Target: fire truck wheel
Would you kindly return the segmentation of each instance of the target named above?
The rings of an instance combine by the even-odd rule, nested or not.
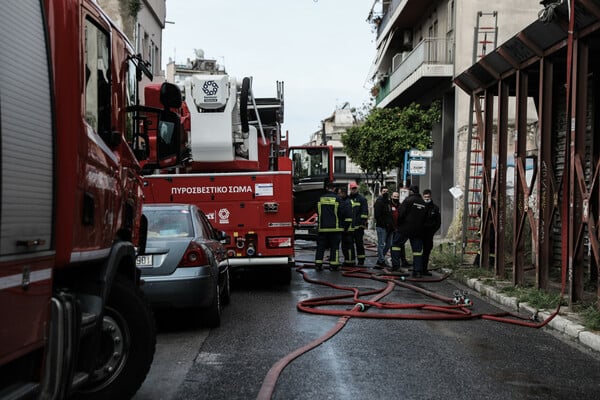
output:
[[[221,302],[220,287],[217,281],[215,285],[215,290],[213,298],[211,305],[203,309],[202,308],[201,317],[204,325],[211,328],[215,328],[219,326],[221,321]]]
[[[81,391],[81,397],[87,399],[131,398],[143,382],[150,368],[153,358],[156,342],[156,329],[152,311],[148,302],[139,288],[130,280],[117,276],[113,285],[108,301],[104,318],[99,352],[95,370],[92,379]]]
[[[227,271],[224,279],[223,288],[221,294],[221,303],[222,305],[226,305],[230,304],[231,295],[230,278],[230,274],[228,269]]]

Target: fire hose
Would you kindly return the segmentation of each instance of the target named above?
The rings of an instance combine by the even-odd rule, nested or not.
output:
[[[305,270],[314,268],[314,263],[297,261],[297,272],[301,274],[306,282],[325,286],[348,293],[302,300],[297,305],[298,310],[307,313],[340,317],[335,326],[322,336],[282,358],[270,368],[266,376],[257,397],[258,400],[271,399],[276,383],[283,369],[299,356],[317,347],[331,338],[342,329],[350,318],[436,320],[460,320],[483,319],[535,328],[541,328],[550,322],[560,311],[560,302],[555,312],[541,322],[533,322],[515,313],[507,312],[488,314],[471,312],[472,302],[467,296],[467,292],[458,290],[454,292],[454,297],[446,297],[414,284],[420,282],[440,282],[448,278],[451,274],[447,273],[438,278],[412,278],[386,269],[381,272],[374,272],[362,267],[342,268],[342,275],[347,277],[369,279],[385,283],[383,288],[361,291],[354,287],[343,286],[311,278]],[[409,289],[446,304],[436,305],[424,303],[396,303],[379,301],[394,290],[396,286]],[[370,313],[366,311],[372,308],[383,310],[410,310],[413,312]],[[327,306],[350,306],[350,309],[322,309]],[[564,292],[565,284],[563,280],[561,295]]]

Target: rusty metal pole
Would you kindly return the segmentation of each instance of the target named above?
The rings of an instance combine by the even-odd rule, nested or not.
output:
[[[514,159],[514,184],[513,203],[514,207],[513,214],[513,250],[512,254],[513,272],[513,285],[524,285],[524,245],[525,217],[527,213],[527,208],[525,188],[527,183],[523,181],[522,176],[523,168],[526,167],[526,159],[527,117],[528,78],[527,74],[518,69],[516,76],[516,97]]]
[[[483,175],[483,196],[481,216],[481,220],[480,265],[484,268],[496,267],[490,265],[490,251],[491,231],[494,229],[495,213],[491,199],[493,187],[492,176],[493,133],[493,123],[494,95],[489,89],[485,91],[484,109],[485,111],[484,117],[482,145],[483,163],[482,161]],[[492,245],[495,246],[495,239]]]
[[[539,209],[538,213],[538,247],[536,253],[537,262],[536,277],[536,287],[544,290],[548,289],[550,267],[552,262],[552,222],[557,199],[552,152],[552,128],[553,92],[554,81],[553,76],[554,69],[552,63],[546,58],[541,58],[540,63],[539,106],[539,113],[538,142],[540,143],[538,163],[538,168],[540,172],[537,184],[537,192]]]
[[[495,250],[496,258],[495,256],[496,265],[495,272],[498,277],[505,277],[505,239],[506,217],[506,192],[507,184],[506,179],[507,157],[508,114],[508,85],[505,81],[500,80],[498,86],[498,159],[496,165],[496,179],[497,189],[496,196],[497,218],[495,239],[496,243]]]
[[[572,297],[573,289],[572,285],[573,279],[573,249],[574,245],[573,230],[573,217],[572,208],[574,200],[573,194],[574,172],[572,166],[572,160],[574,157],[575,116],[572,88],[573,74],[574,46],[575,46],[573,33],[575,17],[575,0],[570,0],[568,32],[566,70],[566,115],[567,125],[565,159],[564,165],[569,171],[565,171],[563,179],[563,202],[561,219],[562,231],[562,279],[563,283],[567,282],[567,277],[569,284],[569,306],[572,305]]]

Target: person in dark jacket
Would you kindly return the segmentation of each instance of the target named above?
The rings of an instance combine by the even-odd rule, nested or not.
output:
[[[327,185],[328,192],[321,196],[317,206],[318,222],[317,246],[315,257],[315,268],[319,271],[323,269],[323,261],[325,250],[329,248],[330,254],[329,263],[332,270],[337,270],[340,264],[339,257],[339,251],[344,222],[347,218],[351,218],[351,211],[347,206],[347,202],[342,202],[339,196],[335,192],[335,187],[332,182]]]
[[[410,186],[410,194],[401,204],[398,211],[398,229],[395,234],[392,246],[392,270],[396,271],[400,269],[401,258],[400,257],[401,248],[408,240],[410,242],[413,254],[413,271],[412,276],[418,278],[422,277],[423,269],[423,229],[427,211],[427,207],[420,194],[418,186]]]
[[[391,207],[388,195],[388,189],[384,186],[381,190],[381,195],[376,200],[374,206],[374,215],[378,242],[377,249],[377,260],[376,265],[380,267],[385,267],[385,256],[391,247],[392,236],[394,228]]]
[[[352,215],[348,215],[342,223],[343,230],[341,238],[341,246],[344,259],[343,266],[354,266],[356,262],[355,258],[354,241],[354,229]],[[345,187],[340,187],[337,192],[342,204],[343,208],[351,210],[352,207],[351,202]]]
[[[423,199],[427,206],[427,212],[424,226],[423,243],[423,275],[431,276],[432,274],[428,270],[428,266],[430,254],[433,248],[433,238],[435,234],[439,229],[441,225],[441,215],[439,207],[432,201],[432,193],[430,189],[423,190]]]
[[[400,204],[400,195],[398,191],[393,191],[391,199],[391,205],[393,224],[394,228],[392,233],[390,233],[391,240],[390,243],[390,249],[392,240],[393,242],[393,237],[395,233],[398,229],[398,216]],[[413,265],[407,261],[405,251],[405,244],[400,249],[400,258],[403,268],[408,268]]]
[[[358,192],[358,184],[353,182],[349,184],[350,190],[350,194],[349,198],[351,203],[352,211],[353,244],[355,251],[357,264],[360,266],[364,265],[366,257],[364,243],[364,229],[366,228],[369,215],[368,214],[368,206],[366,198]]]

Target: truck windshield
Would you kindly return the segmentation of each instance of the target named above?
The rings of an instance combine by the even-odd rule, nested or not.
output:
[[[290,156],[293,166],[293,175],[296,180],[321,180],[328,176],[330,167],[327,149],[321,148],[292,148],[290,151]]]

